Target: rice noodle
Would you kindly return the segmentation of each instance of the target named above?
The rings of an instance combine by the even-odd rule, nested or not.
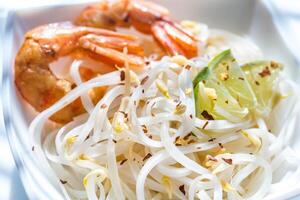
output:
[[[277,104],[267,118],[248,117],[242,121],[238,118],[236,123],[225,120],[204,120],[196,117],[192,80],[194,75],[208,63],[208,57],[223,48],[230,47],[240,63],[262,58],[260,50],[250,42],[227,32],[212,30],[208,37],[223,37],[222,41],[215,41],[203,56],[189,60],[181,57],[164,57],[159,61],[153,61],[138,75],[131,71],[126,63],[125,79],[120,79],[121,71],[112,72],[92,79],[86,82],[82,82],[79,71],[82,61],[77,59],[71,65],[70,74],[77,87],[49,108],[38,115],[31,124],[29,129],[37,158],[36,162],[43,168],[51,169],[53,173],[46,174],[49,179],[54,179],[67,192],[71,199],[109,200],[114,199],[190,199],[261,199],[288,181],[297,181],[293,176],[300,177],[300,159],[288,145],[293,135],[292,126],[296,119],[299,99],[294,94],[297,87],[283,78],[278,84],[278,91],[282,94],[288,91],[288,96]],[[80,96],[87,113],[76,117],[70,122],[62,126],[48,126],[47,121],[49,117]],[[88,94],[88,90],[102,86],[109,86],[109,90],[97,104],[93,104]],[[225,116],[230,115],[227,111],[220,107],[219,111]],[[133,83],[130,76],[135,76],[137,80]],[[202,42],[209,42],[206,37],[202,37]],[[185,60],[184,64],[176,62],[180,60]],[[205,35],[209,33],[203,28]]]

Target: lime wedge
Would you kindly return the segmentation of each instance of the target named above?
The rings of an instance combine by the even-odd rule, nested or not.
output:
[[[276,99],[278,95],[274,90],[279,76],[279,73],[282,69],[282,65],[276,62],[272,61],[257,61],[255,62],[248,63],[242,66],[243,71],[244,71],[249,82],[256,96],[258,103],[254,111],[258,115],[262,117],[267,116],[270,112],[275,103]]]
[[[247,80],[246,76],[233,57],[230,50],[226,50],[215,57],[208,65],[208,67],[204,68],[195,78],[193,82],[196,105],[196,113],[199,118],[212,119],[226,119],[234,122],[238,122],[245,118],[249,112],[249,110],[255,107],[257,103],[255,95],[250,85]]]

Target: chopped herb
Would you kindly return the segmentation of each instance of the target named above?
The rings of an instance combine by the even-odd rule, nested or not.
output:
[[[227,100],[224,102],[227,104],[230,102]]]
[[[239,77],[237,78],[244,81],[245,79],[243,77]]]
[[[258,86],[261,84],[257,81],[255,81],[255,84]]]
[[[111,140],[115,143],[117,143],[117,141],[115,139]]]
[[[143,93],[146,91],[143,89],[142,92]]]

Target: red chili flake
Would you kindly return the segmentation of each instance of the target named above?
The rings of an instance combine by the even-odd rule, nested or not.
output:
[[[221,160],[224,160],[227,164],[232,165],[232,159],[221,158],[223,159]]]
[[[120,73],[120,80],[123,81],[125,80],[125,71],[122,70]]]
[[[149,153],[143,158],[143,162],[144,161],[151,157],[152,155],[153,154]]]
[[[152,139],[152,135],[147,136],[151,139]]]
[[[103,109],[104,109],[108,106],[106,104],[102,104],[101,107]]]
[[[62,184],[66,184],[67,182],[67,181],[60,179],[60,181]]]
[[[179,190],[185,195],[186,194],[185,190],[184,185],[180,185],[182,186],[179,186]]]
[[[205,129],[207,126],[209,122],[207,120],[206,122],[203,126],[202,129]]]
[[[147,76],[143,78],[141,82],[141,85],[145,84],[145,83],[149,78],[149,76]]]
[[[191,113],[189,116],[192,120],[193,117]]]
[[[276,68],[280,67],[280,64],[274,61],[271,61],[270,66],[274,69],[278,69]]]
[[[187,134],[187,135],[183,137],[183,140],[187,140],[191,135],[192,137],[192,133],[191,133]]]
[[[91,145],[91,147],[93,147],[98,144],[108,140],[109,139],[103,139],[105,140],[101,140]]]
[[[142,127],[143,132],[146,133],[148,132],[146,125],[141,125]]]
[[[118,111],[123,114],[125,118],[128,118],[128,114],[123,111]]]
[[[224,147],[222,143],[218,143],[219,146],[222,150]]]
[[[121,165],[122,165],[129,159],[125,159],[121,161],[120,164]]]
[[[210,120],[214,120],[213,116],[209,114],[205,109],[201,114],[205,119]]]
[[[196,141],[192,139],[188,141],[187,144],[190,144],[195,142]]]
[[[190,65],[186,65],[185,68],[185,69],[190,70],[191,68],[191,66]]]
[[[90,134],[89,133],[87,137],[86,137],[84,141],[88,140],[90,138]]]
[[[210,161],[212,161],[217,162],[218,160],[214,157],[210,155],[207,155],[207,159]]]
[[[179,101],[176,106],[177,107],[179,107],[180,106],[182,102],[180,101]],[[177,101],[174,100],[176,104]]]
[[[270,69],[269,71],[269,67],[265,67],[267,68],[264,68],[262,72],[259,73],[259,74],[262,78],[266,76],[270,76],[271,74]]]

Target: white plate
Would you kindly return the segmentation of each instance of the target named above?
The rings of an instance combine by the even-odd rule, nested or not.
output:
[[[7,20],[4,44],[5,49],[4,54],[4,62],[2,83],[3,89],[1,87],[5,124],[12,151],[24,185],[30,199],[64,199],[63,192],[51,177],[46,176],[52,173],[46,171],[39,165],[34,164],[33,159],[32,152],[27,131],[29,123],[31,119],[25,112],[30,108],[22,103],[21,99],[17,94],[13,82],[13,68],[14,58],[18,49],[22,43],[25,32],[36,26],[52,22],[56,22],[74,19],[87,4],[75,4],[51,6],[26,9],[10,12]],[[180,19],[189,19],[205,23],[211,28],[219,28],[250,37],[262,50],[266,57],[278,60],[286,65],[286,72],[292,79],[296,81],[299,75],[299,66],[296,65],[296,61],[284,43],[272,20],[271,16],[264,1],[246,0],[188,0],[170,0],[158,1],[171,10],[175,18]],[[300,185],[292,185],[286,187],[276,193],[270,194],[266,199],[285,199],[300,194]],[[300,149],[300,136],[290,144],[296,149]]]

